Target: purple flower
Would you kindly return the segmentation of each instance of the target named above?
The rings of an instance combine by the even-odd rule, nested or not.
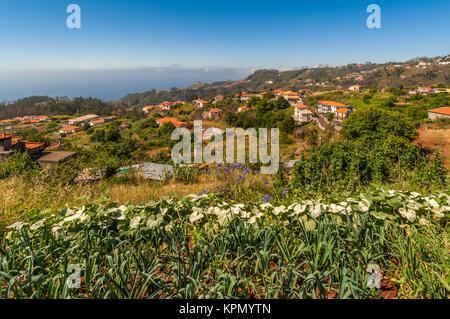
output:
[[[282,187],[282,194],[286,194],[288,191],[286,187]]]
[[[243,179],[245,179],[243,175],[239,175],[238,177],[238,181],[240,181],[241,182],[245,180]]]
[[[234,171],[235,170],[239,169],[243,167],[243,164],[239,163],[233,163],[232,165],[231,163],[231,167]]]
[[[244,174],[249,174],[251,171],[249,168],[245,167],[243,171]]]
[[[268,203],[274,198],[269,194],[265,194],[262,199],[264,203]]]
[[[269,181],[267,178],[264,182],[264,185],[268,186],[269,185]]]

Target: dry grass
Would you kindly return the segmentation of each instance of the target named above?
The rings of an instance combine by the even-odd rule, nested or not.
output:
[[[426,127],[419,129],[419,136],[417,140],[417,144],[425,148],[432,149],[438,149],[444,158],[446,167],[450,170],[450,128],[440,129],[431,129]]]
[[[120,203],[138,204],[147,202],[150,200],[156,200],[167,196],[178,197],[182,197],[191,194],[197,194],[206,189],[210,190],[217,189],[222,183],[216,179],[202,177],[198,183],[191,185],[186,185],[179,183],[172,182],[168,183],[155,183],[143,182],[136,185],[115,185],[108,188],[108,196],[111,202]]]
[[[65,207],[77,207],[94,203],[109,203],[132,204],[139,204],[169,196],[178,198],[189,194],[202,192],[204,190],[216,190],[223,182],[217,179],[203,176],[198,183],[191,185],[185,185],[173,182],[163,183],[143,181],[131,184],[116,184],[110,181],[88,184],[75,184],[57,188],[53,188],[43,184],[33,184],[32,186],[19,178],[11,178],[0,181],[0,229],[22,218],[25,214],[56,211]]]

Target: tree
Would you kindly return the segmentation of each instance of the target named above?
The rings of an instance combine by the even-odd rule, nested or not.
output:
[[[345,138],[354,140],[362,137],[366,137],[370,136],[382,139],[389,135],[393,135],[405,138],[412,141],[417,135],[415,126],[409,119],[408,117],[398,112],[388,111],[377,108],[370,108],[368,109],[355,112],[350,116],[348,120],[343,123],[343,128],[342,133]]]

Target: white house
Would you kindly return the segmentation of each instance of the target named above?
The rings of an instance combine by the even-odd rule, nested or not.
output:
[[[342,121],[348,118],[348,117],[354,110],[352,106],[348,106],[342,103],[333,101],[322,100],[318,102],[318,111],[319,113],[326,114],[331,113],[335,115],[335,119],[338,121]]]
[[[196,99],[198,100],[194,100],[193,102],[198,108],[202,108],[206,107],[209,103],[209,101],[208,100],[200,99]]]
[[[77,124],[85,123],[86,122],[90,122],[90,121],[99,117],[99,115],[91,114],[72,119],[69,120],[68,123],[71,126]]]
[[[419,94],[423,95],[434,94],[439,92],[435,89],[428,87],[419,87],[419,88],[415,90],[412,90],[408,93],[411,95]]]
[[[429,119],[433,120],[446,119],[450,119],[450,107],[442,107],[428,111],[428,115]]]
[[[362,88],[362,86],[360,85],[354,85],[349,87],[349,91],[354,92],[361,92]]]
[[[275,96],[279,97],[283,97],[285,99],[292,105],[300,104],[304,102],[303,101],[299,93],[298,92],[281,90],[274,90],[273,92]]]
[[[314,115],[314,114],[306,105],[302,104],[297,104],[295,107],[294,118],[295,122],[300,124],[307,123],[313,121]]]
[[[328,113],[336,113],[336,111],[340,108],[348,107],[344,104],[339,102],[324,100],[320,100],[318,103],[318,112],[321,113],[325,114]]]

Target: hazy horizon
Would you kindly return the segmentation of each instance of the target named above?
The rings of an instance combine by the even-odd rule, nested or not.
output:
[[[123,97],[128,94],[152,90],[165,90],[173,87],[182,88],[187,87],[197,82],[211,82],[241,79],[252,72],[248,69],[227,69],[219,68],[199,69],[176,67],[154,68],[86,70],[62,70],[40,71],[0,71],[0,101],[10,101],[29,96],[42,95],[53,97],[59,96],[76,97],[93,97],[105,100],[113,100]]]
[[[381,8],[381,29],[367,28],[367,7],[371,2],[356,0],[326,0],[318,1],[296,0],[238,0],[218,1],[197,0],[193,2],[178,0],[73,0],[81,9],[81,29],[68,29],[66,22],[69,15],[66,11],[69,2],[57,0],[36,1],[20,0],[0,0],[0,37],[5,48],[0,51],[0,100],[10,100],[37,94],[53,96],[93,96],[108,100],[134,92],[175,87],[185,87],[197,81],[205,82],[240,79],[256,69],[290,69],[321,64],[330,65],[343,65],[349,63],[404,61],[421,56],[437,56],[449,53],[450,21],[448,17],[450,2],[446,0],[436,0],[431,3],[420,0],[380,0],[376,2]]]

